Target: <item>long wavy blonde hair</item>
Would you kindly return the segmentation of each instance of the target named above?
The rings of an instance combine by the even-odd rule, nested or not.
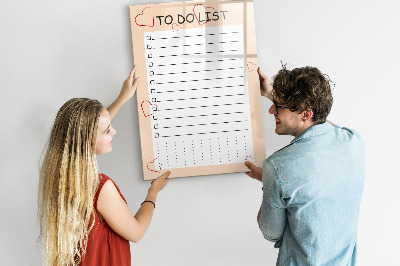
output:
[[[38,213],[40,221],[40,234],[39,239],[43,241],[44,255],[46,265],[78,265],[81,261],[86,249],[88,236],[94,224],[94,210],[93,201],[99,182],[96,155],[96,147],[98,123],[103,106],[98,101],[85,98],[74,98],[65,103],[58,112],[46,148],[46,152],[41,165],[40,175],[38,205]]]

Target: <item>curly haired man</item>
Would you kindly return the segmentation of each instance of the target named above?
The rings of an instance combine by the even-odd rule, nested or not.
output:
[[[245,164],[251,171],[246,174],[263,183],[263,199],[257,218],[260,229],[267,240],[274,242],[279,251],[277,265],[356,265],[358,217],[365,175],[365,147],[359,134],[354,130],[336,125],[326,120],[333,102],[329,78],[314,67],[305,67],[288,70],[284,67],[274,76],[272,86],[267,77],[259,70],[261,93],[273,102],[269,110],[270,114],[274,115],[276,124],[275,132],[280,135],[291,135],[295,137],[288,145],[268,157],[260,169],[249,162]]]

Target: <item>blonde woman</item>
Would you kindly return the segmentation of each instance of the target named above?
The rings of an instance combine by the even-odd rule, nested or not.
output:
[[[131,261],[129,241],[138,242],[146,231],[152,218],[158,192],[164,188],[168,180],[169,172],[162,175],[151,183],[147,196],[136,214],[131,213],[117,185],[107,176],[98,172],[96,155],[112,152],[112,139],[116,132],[111,123],[123,104],[129,100],[135,93],[139,80],[133,78],[136,69],[136,65],[124,83],[117,99],[106,109],[96,100],[81,98],[71,99],[62,106],[58,112],[52,129],[41,168],[39,190],[39,200],[40,236],[43,242],[46,265],[116,265],[120,266],[131,265]]]

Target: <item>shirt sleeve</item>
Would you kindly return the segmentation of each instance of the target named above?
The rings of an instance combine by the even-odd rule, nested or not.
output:
[[[262,176],[263,182],[263,198],[261,206],[261,211],[260,216],[258,221],[259,227],[264,236],[264,238],[270,241],[279,243],[282,238],[283,234],[287,221],[286,207],[286,203],[282,199],[282,190],[280,185],[277,179],[276,171],[273,165],[267,159],[263,166],[263,172]],[[281,245],[275,245],[275,247],[279,247]]]

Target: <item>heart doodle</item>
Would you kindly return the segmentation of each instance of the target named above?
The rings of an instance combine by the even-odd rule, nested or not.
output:
[[[251,156],[246,156],[245,161],[250,161],[250,160],[247,159],[249,158],[253,159],[251,161],[254,161],[254,158]]]
[[[146,100],[144,100],[143,102],[142,100],[141,107],[142,111],[144,116],[147,117],[152,115],[153,113],[146,114],[144,106],[144,103],[149,103],[150,105],[148,109],[151,110],[151,105],[153,105],[157,107],[157,108],[159,107],[155,104],[152,104],[152,103]],[[147,108],[146,109],[147,111]]]
[[[152,17],[153,22],[150,24],[143,21],[145,21],[151,19],[151,18],[144,16],[144,12],[147,8],[151,8],[149,7],[145,7],[140,14],[136,15],[135,19],[135,23],[139,26],[144,27],[154,27],[154,17]],[[140,17],[142,18],[139,18]]]
[[[207,20],[200,20],[202,19],[197,16],[197,12],[198,13],[200,17],[200,14],[203,13],[205,18],[206,10],[209,9],[213,9],[215,12],[215,8],[211,7],[207,7],[201,4],[196,4],[193,8],[193,12],[195,15],[197,22],[198,20],[199,25],[203,25],[211,21],[211,19]],[[205,23],[200,23],[203,22]]]
[[[148,170],[153,172],[157,172],[157,173],[161,171],[162,167],[162,165],[163,164],[159,163],[159,170],[155,170],[155,161],[159,158],[155,158],[155,159],[147,164],[147,168]]]
[[[247,68],[249,72],[251,72],[256,71],[258,67],[257,64],[251,63],[253,62],[248,62],[247,64]]]

